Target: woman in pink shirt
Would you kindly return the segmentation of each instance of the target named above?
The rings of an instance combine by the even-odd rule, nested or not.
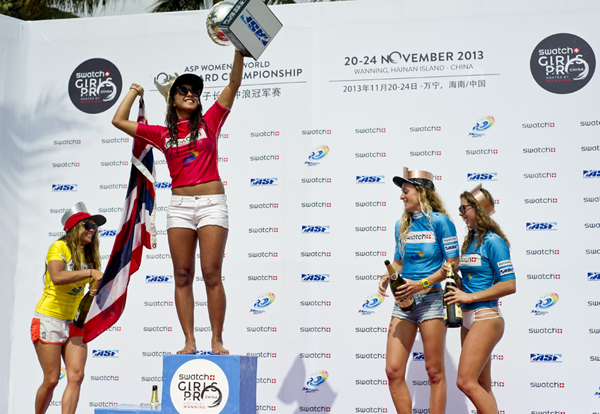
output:
[[[212,332],[212,353],[217,354],[229,354],[223,345],[222,335],[226,306],[226,298],[221,276],[222,263],[228,231],[228,215],[224,188],[218,172],[217,140],[222,126],[229,113],[242,80],[243,68],[243,56],[236,50],[228,84],[215,102],[203,116],[200,101],[203,84],[202,78],[188,73],[173,79],[167,95],[166,127],[141,124],[128,119],[131,108],[137,96],[143,94],[143,88],[134,82],[117,111],[112,122],[120,130],[161,150],[165,155],[172,180],[172,196],[167,215],[168,241],[174,268],[175,288],[175,303],[179,319],[185,336],[185,345],[178,354],[192,354],[197,352],[194,330],[194,308],[193,285],[195,269],[196,240],[200,249],[200,264],[207,294],[207,303]]]

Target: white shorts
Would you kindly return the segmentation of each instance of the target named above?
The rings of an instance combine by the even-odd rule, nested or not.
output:
[[[499,318],[503,318],[502,313],[498,307],[493,307],[491,308],[479,308],[472,310],[462,310],[463,316],[463,327],[469,330],[474,322],[483,320]]]
[[[31,329],[31,338],[33,343],[39,340],[44,343],[49,344],[64,344],[70,338],[83,336],[83,330],[74,326],[71,320],[65,320],[34,312],[34,316],[32,320]]]
[[[172,195],[170,204],[167,211],[167,229],[174,228],[188,228],[194,230],[207,225],[216,225],[228,229],[229,224],[228,219],[227,197],[223,194],[214,194],[216,195],[194,196],[186,196]]]

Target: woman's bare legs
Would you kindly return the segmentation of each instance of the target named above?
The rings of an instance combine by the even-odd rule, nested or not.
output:
[[[176,353],[180,354],[193,354],[197,351],[194,333],[194,306],[193,285],[195,269],[195,258],[197,234],[194,230],[183,228],[172,228],[168,230],[168,239],[170,251],[174,269],[175,289],[175,304],[178,316],[185,338],[185,347]]]
[[[76,410],[79,398],[81,385],[84,378],[84,372],[87,355],[87,344],[83,344],[82,337],[75,337],[69,339],[62,348],[62,355],[64,360],[67,373],[67,385],[63,394],[61,406],[62,406],[62,414],[74,414]]]
[[[198,229],[198,235],[200,250],[200,256],[201,268],[204,280],[207,297],[207,304],[212,333],[211,345],[213,354],[229,354],[229,351],[223,347],[222,333],[223,329],[226,309],[226,297],[222,280],[222,266],[228,232],[226,228],[214,225],[207,225]]]
[[[499,318],[476,321],[463,337],[463,341],[457,376],[457,387],[473,402],[479,414],[498,414],[497,405],[491,389],[491,365],[490,356],[495,346],[500,340],[504,331],[504,320]]]
[[[412,406],[410,393],[405,378],[407,365],[417,332],[417,325],[409,321],[393,317],[390,323],[387,340],[386,359],[386,372],[389,388],[395,408],[398,414],[408,414],[412,413]]]
[[[44,414],[50,404],[53,394],[53,392],[59,381],[61,364],[61,358],[62,344],[46,344],[38,340],[34,344],[35,349],[41,366],[43,371],[43,381],[36,393],[35,406],[35,414]]]
[[[434,414],[441,414],[445,413],[446,406],[447,390],[444,359],[445,351],[446,329],[443,319],[438,318],[424,321],[419,324],[419,328],[423,344],[425,362],[425,366],[430,382],[430,408],[429,413]]]

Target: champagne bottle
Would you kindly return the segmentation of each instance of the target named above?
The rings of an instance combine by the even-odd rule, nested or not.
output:
[[[150,404],[152,409],[153,409],[157,408],[160,404],[158,397],[158,387],[157,385],[153,385],[152,390],[151,402]]]
[[[445,306],[445,315],[444,322],[447,327],[461,327],[463,319],[462,314],[462,310],[461,303],[448,304],[445,300],[444,302]],[[451,266],[446,278],[446,282],[444,294],[451,292],[450,286],[457,288],[457,286],[453,277],[454,274]]]
[[[398,288],[406,283],[405,279],[395,271],[388,260],[385,260],[384,263],[387,269],[389,274],[390,280],[389,286],[393,296],[402,311],[410,311],[415,307],[415,303],[414,299],[412,295],[407,298],[402,300],[395,296],[395,294]]]
[[[75,317],[73,324],[80,329],[83,328],[90,308],[93,301],[93,297],[92,297],[90,292],[95,289],[97,285],[97,280],[84,296],[81,301],[76,312]]]

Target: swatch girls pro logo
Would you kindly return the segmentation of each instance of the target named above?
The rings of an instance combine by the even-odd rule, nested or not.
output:
[[[308,158],[308,161],[304,162],[309,166],[315,166],[320,164],[320,160],[324,158],[329,152],[330,151],[328,146],[322,145],[313,150],[311,154]]]
[[[364,315],[369,315],[374,313],[374,309],[381,305],[384,301],[384,297],[377,293],[371,295],[366,299],[358,313]]]
[[[222,369],[215,363],[206,359],[194,359],[180,366],[173,376],[171,381],[170,390],[171,401],[177,413],[184,414],[195,414],[199,412],[210,414],[215,414],[220,413],[227,404],[229,393],[229,386],[227,378]]]
[[[327,371],[320,370],[315,372],[311,375],[309,379],[306,383],[306,386],[302,390],[308,393],[314,393],[319,391],[318,387],[319,387],[328,379],[328,375]]]
[[[70,99],[77,108],[83,112],[93,114],[104,112],[112,107],[117,101],[122,89],[122,79],[119,71],[116,66],[109,61],[104,59],[95,58],[86,61],[82,63],[75,69],[70,78],[68,87]]]
[[[262,295],[258,298],[253,306],[253,309],[250,310],[250,313],[257,314],[261,314],[266,312],[264,309],[271,305],[274,301],[276,296],[272,293],[269,292]]]
[[[535,309],[530,312],[537,316],[542,316],[548,314],[548,309],[554,306],[558,302],[559,298],[558,294],[550,292],[545,294],[540,297],[536,305],[535,304]]]
[[[488,130],[494,125],[495,121],[494,117],[490,116],[485,116],[478,120],[473,128],[471,133],[469,133],[469,136],[475,138],[481,137],[485,135],[483,132]]]
[[[541,41],[535,48],[530,58],[530,68],[534,79],[542,88],[550,92],[560,94],[566,94],[578,91],[590,81],[595,71],[595,55],[589,44],[585,40],[575,35],[562,33],[550,36]]]

